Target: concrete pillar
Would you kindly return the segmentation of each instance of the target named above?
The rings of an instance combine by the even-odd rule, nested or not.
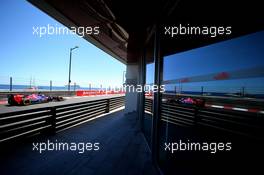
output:
[[[124,84],[131,86],[132,84],[135,88],[136,89],[138,83],[139,77],[139,68],[138,64],[128,64],[126,70],[126,83]],[[127,89],[130,87],[126,87],[125,104],[125,113],[133,112],[137,111],[137,109],[138,95],[136,91],[132,92]]]

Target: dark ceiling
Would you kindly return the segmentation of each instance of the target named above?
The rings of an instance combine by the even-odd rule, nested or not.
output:
[[[137,59],[140,58],[146,40],[149,36],[153,28],[154,24],[159,23],[161,27],[160,33],[161,37],[161,49],[163,55],[171,54],[188,50],[235,37],[262,30],[264,29],[264,17],[261,2],[256,0],[244,2],[233,0],[233,2],[229,0],[204,1],[186,0],[165,0],[161,1],[141,0],[69,0],[65,1],[57,0],[28,0],[33,4],[68,27],[73,26],[100,26],[100,35],[86,35],[86,39],[124,63],[130,63],[137,62]],[[179,24],[184,24],[208,26],[232,26],[232,35],[226,36],[222,36],[213,38],[201,36],[183,36],[176,39],[164,35],[164,26],[174,26]]]

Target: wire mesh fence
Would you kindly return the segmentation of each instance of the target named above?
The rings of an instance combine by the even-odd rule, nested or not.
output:
[[[74,81],[69,84],[67,81],[47,80],[32,78],[14,77],[4,76],[0,76],[0,91],[26,91],[30,90],[43,91],[64,91],[91,90],[112,90],[118,88],[119,88],[123,85],[108,85],[103,83],[95,83],[87,81],[86,83],[85,81],[79,82],[74,82]]]

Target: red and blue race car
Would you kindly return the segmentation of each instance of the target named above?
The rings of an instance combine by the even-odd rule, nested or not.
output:
[[[55,97],[47,96],[43,94],[32,94],[28,95],[18,94],[11,94],[9,95],[8,96],[8,101],[9,105],[28,105],[32,104],[45,103],[56,100],[56,101],[60,101],[63,100],[63,97],[57,96]]]
[[[204,107],[205,105],[205,101],[204,99],[194,98],[188,97],[184,97],[177,100],[177,102],[181,104],[192,105],[198,107]]]

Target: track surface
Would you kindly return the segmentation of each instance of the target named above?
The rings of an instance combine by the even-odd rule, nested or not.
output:
[[[97,96],[81,97],[75,96],[77,97],[66,97],[64,101],[57,102],[53,102],[37,104],[26,106],[10,106],[6,104],[4,105],[5,104],[0,105],[0,114],[3,113],[18,111],[23,110],[39,108],[44,107],[50,107],[67,104],[82,102],[96,100],[111,98],[116,97],[124,96],[125,95],[115,94],[113,95],[109,95]]]

